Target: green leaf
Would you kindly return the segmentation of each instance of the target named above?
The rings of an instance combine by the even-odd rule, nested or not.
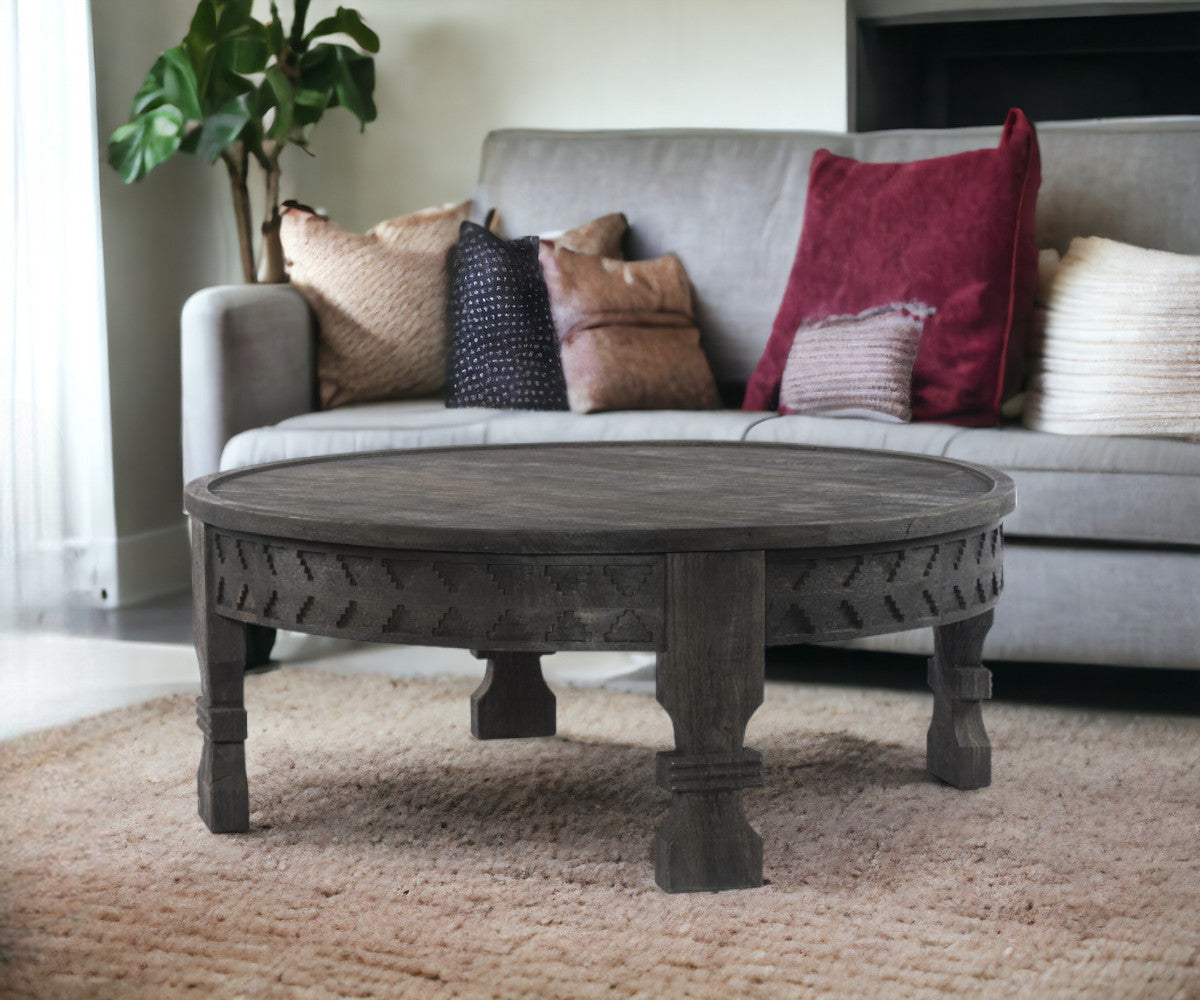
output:
[[[284,44],[284,29],[276,5],[272,2],[271,7],[272,19],[266,24],[266,42],[270,53],[277,55],[282,51]]]
[[[185,122],[178,108],[162,106],[150,110],[115,130],[111,137],[108,152],[108,162],[120,175],[125,183],[131,183],[140,179],[153,169],[171,157],[181,146]]]
[[[217,11],[212,0],[200,0],[192,19],[184,43],[185,47],[197,46],[210,47],[214,45],[216,40]]]
[[[297,60],[298,90],[332,91],[337,73],[336,66],[337,61],[336,46],[322,43],[302,53]]]
[[[360,131],[365,128],[365,124],[375,120],[377,112],[373,97],[375,80],[374,61],[368,56],[361,55],[348,48],[341,48],[339,63],[339,71],[336,88],[336,104],[345,107],[355,115],[360,122]]]
[[[239,3],[228,3],[219,12],[217,28],[217,48],[221,62],[235,73],[256,73],[264,69],[269,56],[266,28],[251,16],[249,3]]]
[[[265,27],[251,16],[251,2],[232,3],[224,10],[218,23],[218,30],[220,35],[219,50],[227,53],[228,66],[236,73],[256,73],[264,70],[269,57],[267,32]]]
[[[215,58],[216,36],[216,10],[211,0],[200,0],[187,33],[181,45],[193,65],[197,81],[197,93],[206,93]]]
[[[194,66],[201,106],[210,115],[232,98],[250,92],[255,86],[241,74],[257,74],[265,69],[269,54],[267,29],[251,16],[251,0],[201,0],[182,46]]]
[[[244,23],[253,21],[252,9],[254,0],[207,0],[215,6],[218,22],[218,36],[226,34],[233,28]],[[225,27],[220,26],[224,20]]]
[[[295,124],[303,130],[319,121],[336,96],[337,56],[332,45],[320,44],[301,55],[296,63],[298,76],[296,90]]]
[[[176,47],[165,52],[156,60],[135,97],[131,113],[131,119],[162,106],[177,108],[183,120],[202,118],[195,74],[190,60],[182,47]]]
[[[376,109],[373,98],[375,79],[373,59],[344,45],[321,43],[306,52],[299,62],[299,90],[328,94],[327,107],[343,106],[352,112],[363,126],[376,118]]]
[[[252,117],[242,99],[233,99],[214,114],[206,117],[203,121],[194,152],[208,163],[214,163],[224,149],[237,140],[242,134]]]
[[[312,125],[319,121],[328,107],[332,96],[332,91],[304,90],[298,90],[295,95],[294,124],[302,129]]]
[[[292,129],[295,109],[295,98],[292,85],[283,72],[276,64],[266,70],[263,88],[260,88],[260,98],[259,107],[264,109],[259,115],[260,119],[268,107],[275,107],[275,118],[267,133],[270,138],[280,141],[286,141]],[[263,108],[263,98],[269,98],[269,103]]]
[[[325,18],[318,22],[303,40],[308,43],[316,38],[332,34],[346,34],[365,51],[375,53],[379,52],[380,42],[378,35],[366,26],[359,12],[339,6],[335,15]]]
[[[239,143],[265,167],[275,162],[275,149],[265,139],[304,145],[306,130],[322,118],[328,107],[343,106],[358,118],[362,126],[376,118],[374,60],[365,52],[378,52],[379,39],[356,11],[342,7],[303,35],[309,0],[294,0],[292,36],[287,36],[275,2],[270,2],[271,20],[263,25],[252,16],[253,0],[199,0],[183,43],[158,57],[134,99],[130,122],[113,132],[108,152],[109,161],[127,183],[139,179],[177,152],[195,154],[211,164],[234,143]],[[330,34],[344,35],[361,48],[322,42],[310,46],[311,39]]]
[[[210,100],[206,103],[209,108],[222,105],[228,100],[243,95],[252,93],[256,88],[252,80],[228,69],[219,66],[209,91]]]
[[[304,29],[310,0],[295,0],[293,11],[293,22],[289,42],[293,50],[300,51],[304,49]]]

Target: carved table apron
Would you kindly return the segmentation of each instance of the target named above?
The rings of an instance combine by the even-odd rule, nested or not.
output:
[[[954,786],[973,789],[990,783],[990,752],[980,705],[990,694],[990,673],[981,664],[982,648],[1002,586],[1002,519],[1016,504],[1011,479],[979,466],[914,455],[751,443],[651,442],[434,449],[305,459],[211,475],[188,485],[185,504],[192,521],[196,647],[203,681],[197,721],[205,737],[198,777],[199,813],[214,833],[249,829],[243,673],[264,630],[281,629],[371,641],[465,647],[487,660],[486,678],[472,697],[472,731],[480,738],[550,735],[555,731],[554,698],[541,677],[539,655],[558,650],[648,650],[657,652],[656,696],[673,720],[676,749],[658,754],[657,782],[672,795],[667,819],[655,837],[656,879],[668,892],[761,886],[762,841],[743,816],[742,789],[762,784],[762,756],[742,743],[746,724],[763,698],[764,646],[845,639],[924,626],[935,628],[935,655],[928,661],[935,706],[926,746],[929,771]]]

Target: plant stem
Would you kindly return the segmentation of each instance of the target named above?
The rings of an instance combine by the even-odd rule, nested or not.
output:
[[[282,283],[287,281],[280,237],[281,220],[279,208],[280,172],[279,158],[283,148],[283,143],[272,143],[265,149],[267,162],[265,183],[266,205],[264,219],[261,226],[262,240],[263,271],[259,279],[265,283]]]
[[[230,180],[234,211],[236,220],[243,277],[246,283],[255,283],[257,279],[251,230],[251,208],[247,182],[248,155],[243,142],[236,142],[222,150],[221,157],[226,165]]]

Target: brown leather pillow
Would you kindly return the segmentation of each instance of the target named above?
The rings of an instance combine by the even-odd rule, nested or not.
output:
[[[283,213],[281,233],[285,259],[292,284],[303,293],[319,320],[318,381],[321,406],[327,408],[354,402],[403,398],[433,393],[443,385],[445,370],[446,253],[457,240],[461,223],[468,217],[470,201],[425,210],[381,222],[363,235],[351,233],[301,206],[289,206]]]
[[[647,261],[629,262],[572,251],[544,240],[538,253],[550,296],[551,310],[560,347],[569,405],[574,412],[628,409],[713,409],[722,403],[694,321],[690,283],[681,261],[673,254]]]

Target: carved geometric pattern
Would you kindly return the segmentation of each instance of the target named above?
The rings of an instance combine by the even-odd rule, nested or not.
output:
[[[659,787],[672,792],[716,792],[763,786],[761,752],[751,748],[744,748],[734,752],[716,752],[684,755],[678,751],[662,751],[656,755],[656,782]]]
[[[662,644],[665,591],[664,566],[662,556],[570,556],[472,555],[352,549],[308,543],[292,547],[280,541],[214,530],[210,547],[212,599],[221,615],[270,627],[334,636],[387,642],[503,649],[660,649]]]
[[[916,628],[960,620],[980,613],[997,604],[1003,585],[1003,534],[1000,525],[963,534],[919,540],[908,546],[881,546],[873,550],[829,553],[774,551],[767,553],[766,572],[767,611],[766,618],[767,644],[774,645],[833,640]]]
[[[598,649],[661,650],[666,590],[662,556],[497,556],[354,549],[309,543],[293,546],[280,541],[214,530],[209,550],[211,598],[221,615],[270,627],[373,641],[519,650],[554,649]],[[834,640],[953,622],[979,614],[997,603],[1003,587],[1003,534],[999,525],[962,534],[915,541],[910,545],[822,552],[777,550],[766,552],[766,640],[768,645]]]

